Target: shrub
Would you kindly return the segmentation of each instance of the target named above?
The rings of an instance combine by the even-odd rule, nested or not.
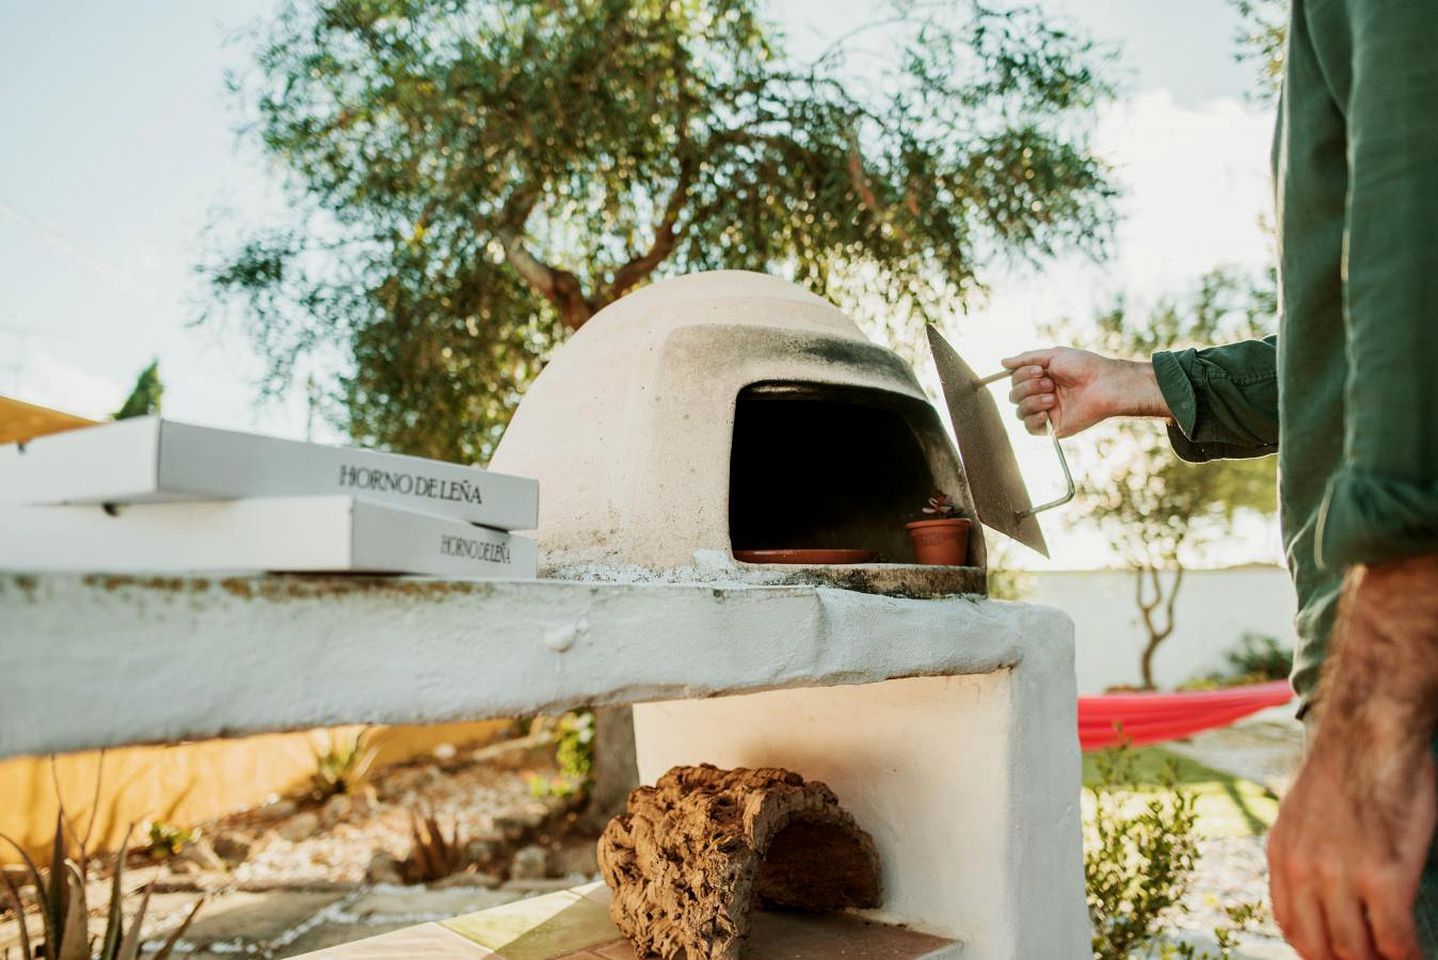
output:
[[[1132,809],[1143,795],[1134,775],[1135,758],[1128,746],[1119,746],[1097,756],[1099,780],[1090,790],[1095,808],[1086,823],[1084,866],[1088,909],[1093,928],[1092,948],[1095,960],[1131,960],[1156,956],[1162,960],[1228,960],[1237,945],[1237,935],[1260,915],[1261,905],[1246,903],[1226,908],[1231,925],[1214,930],[1219,955],[1170,939],[1164,932],[1165,922],[1184,911],[1182,900],[1190,888],[1198,855],[1196,793],[1178,788],[1176,767],[1161,782],[1162,790],[1148,794],[1136,812]]]
[[[148,825],[148,842],[145,848],[146,855],[153,860],[165,860],[178,855],[187,847],[200,839],[201,832],[198,828],[186,829],[156,819]]]
[[[1271,681],[1288,679],[1293,669],[1293,650],[1281,647],[1276,637],[1245,631],[1238,646],[1225,655],[1233,673],[1254,681]]]
[[[552,729],[551,740],[554,746],[554,756],[558,771],[557,776],[550,778],[531,775],[528,779],[530,790],[537,797],[557,797],[579,801],[587,797],[592,784],[594,761],[595,718],[592,711],[582,709],[559,716]]]
[[[1293,650],[1281,646],[1276,637],[1245,631],[1238,645],[1224,655],[1230,669],[1223,673],[1212,673],[1193,678],[1180,685],[1180,689],[1199,690],[1261,683],[1288,679],[1292,670]]]

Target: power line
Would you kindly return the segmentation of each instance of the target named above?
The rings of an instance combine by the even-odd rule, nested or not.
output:
[[[154,303],[155,297],[147,287],[132,278],[128,273],[102,258],[89,253],[59,230],[43,220],[0,197],[0,219],[11,221],[31,231],[65,256],[82,265],[91,272],[107,280],[114,285],[149,304]]]

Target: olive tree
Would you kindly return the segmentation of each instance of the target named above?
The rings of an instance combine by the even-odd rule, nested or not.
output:
[[[307,355],[338,356],[337,416],[357,442],[462,461],[486,460],[521,393],[555,343],[614,300],[662,275],[714,268],[742,268],[781,273],[857,312],[911,326],[961,305],[980,288],[985,264],[1015,258],[1039,261],[1066,250],[1100,254],[1111,216],[1107,170],[1088,150],[1087,121],[1107,90],[1099,51],[1030,7],[905,3],[853,29],[816,56],[797,58],[754,0],[291,0],[274,19],[251,30],[253,63],[230,78],[244,140],[262,153],[286,190],[287,215],[264,228],[224,226],[200,269],[213,296],[205,318],[232,317],[244,326],[267,364],[266,390],[283,391]]]

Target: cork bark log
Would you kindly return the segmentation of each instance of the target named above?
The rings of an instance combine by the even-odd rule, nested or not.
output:
[[[748,934],[753,907],[821,912],[881,905],[879,860],[872,838],[855,823],[826,785],[778,768],[721,770],[707,765],[673,768],[652,787],[641,787],[630,794],[626,813],[610,821],[597,846],[600,869],[612,892],[611,917],[641,956],[656,956],[670,960],[740,960]]]

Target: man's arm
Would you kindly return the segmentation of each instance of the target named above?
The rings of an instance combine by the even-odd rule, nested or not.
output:
[[[1013,372],[1010,399],[1017,404],[1017,414],[1031,433],[1042,433],[1050,416],[1059,437],[1070,436],[1110,417],[1152,417],[1170,420],[1169,434],[1176,453],[1184,460],[1198,461],[1264,456],[1276,452],[1278,439],[1276,340],[1275,336],[1198,350],[1162,351],[1149,362],[1119,360],[1072,348],[1052,348],[1022,354],[1002,361]]]
[[[1317,537],[1320,564],[1336,569],[1438,551],[1438,174],[1438,11],[1432,3],[1388,0],[1348,0],[1344,5],[1352,37],[1352,79],[1344,109],[1348,130],[1349,180],[1344,261],[1348,372],[1345,390],[1344,468],[1330,484]]]
[[[1438,554],[1354,568],[1347,576],[1337,624],[1314,707],[1319,722],[1299,777],[1283,802],[1267,843],[1273,911],[1286,936],[1305,958],[1343,957],[1418,960],[1422,957],[1412,910],[1438,815],[1431,737],[1438,722]]]

